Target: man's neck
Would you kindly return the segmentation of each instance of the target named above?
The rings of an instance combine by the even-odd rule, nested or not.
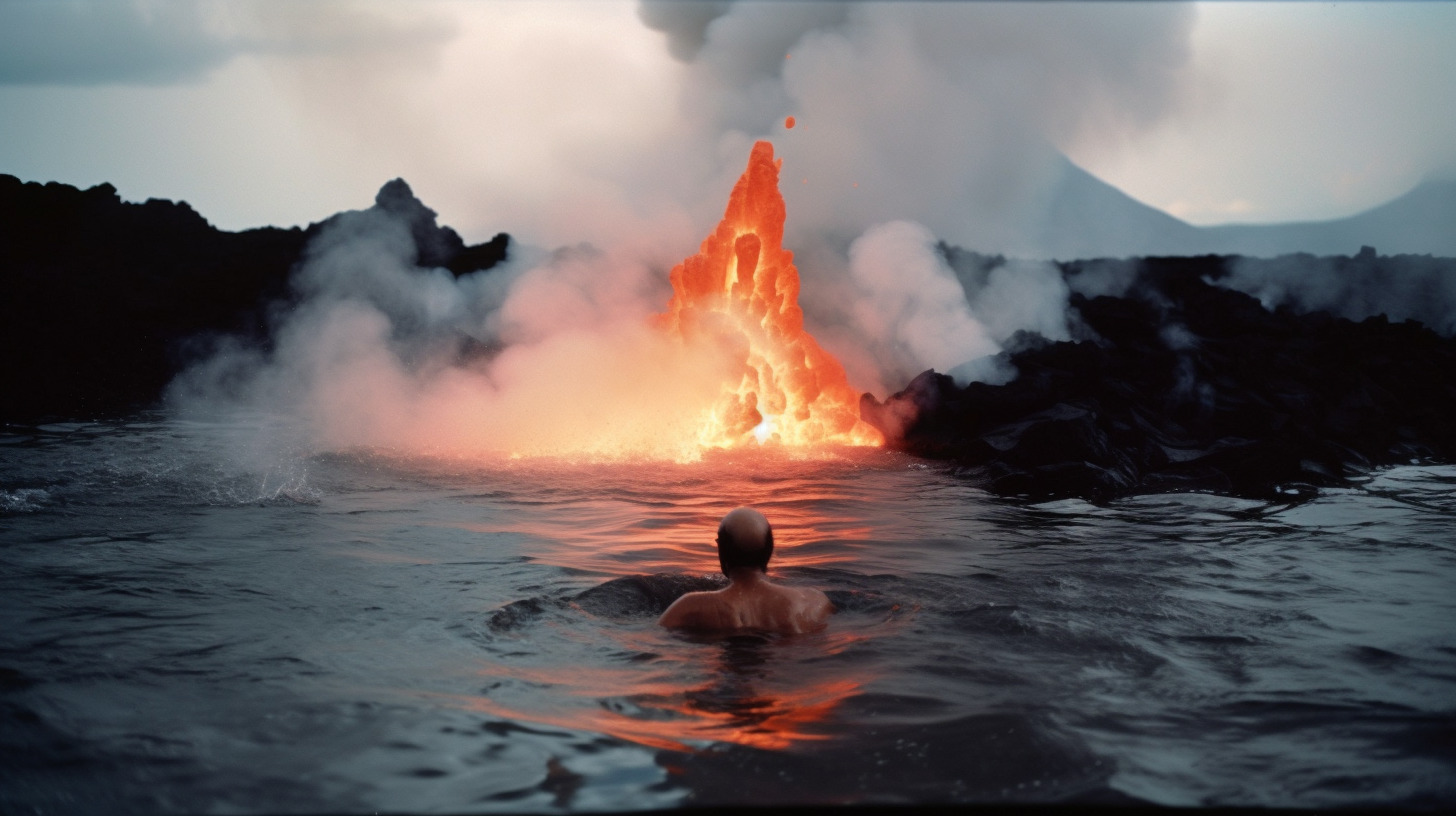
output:
[[[726,574],[732,587],[737,587],[746,589],[767,582],[766,572],[754,567],[733,568]]]

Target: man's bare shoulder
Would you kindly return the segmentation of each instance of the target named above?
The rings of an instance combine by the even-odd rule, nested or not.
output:
[[[794,597],[793,614],[796,629],[800,631],[811,631],[826,626],[829,618],[836,610],[827,595],[818,589],[803,587],[786,588],[792,592]]]
[[[811,587],[783,587],[793,592],[798,599],[805,603],[826,606],[832,608],[832,603],[826,594],[821,590]]]
[[[687,593],[676,599],[660,617],[658,621],[659,625],[669,628],[692,629],[722,629],[725,607],[720,591],[700,591]]]
[[[735,594],[727,590],[688,593],[678,598],[659,618],[658,624],[667,628],[704,631],[733,631],[743,629],[789,633],[802,633],[822,629],[835,609],[825,594],[817,589],[766,584],[761,584],[750,595]]]

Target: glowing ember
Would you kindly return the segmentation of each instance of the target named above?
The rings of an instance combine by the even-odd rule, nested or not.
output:
[[[793,129],[796,123],[795,116],[788,116],[785,121],[785,127],[788,129]]]
[[[703,242],[698,254],[677,265],[670,274],[674,293],[666,313],[659,317],[663,328],[689,345],[710,344],[717,349],[731,349],[743,362],[737,381],[726,383],[719,399],[702,421],[698,442],[704,446],[723,447],[771,441],[793,446],[832,444],[880,446],[884,441],[879,431],[859,420],[858,394],[850,387],[843,366],[805,331],[798,299],[800,283],[791,253],[781,247],[786,208],[778,187],[779,165],[769,141],[758,141],[753,147],[746,170],[734,187],[722,222]]]

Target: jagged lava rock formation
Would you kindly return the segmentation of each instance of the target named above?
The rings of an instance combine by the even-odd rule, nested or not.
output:
[[[332,219],[301,229],[261,228],[234,233],[215,229],[186,203],[154,199],[141,204],[122,202],[113,186],[105,183],[83,191],[60,183],[23,183],[14,176],[0,174],[0,339],[0,421],[21,422],[116,415],[156,403],[166,385],[210,335],[236,335],[263,346],[269,342],[269,309],[290,307],[289,277],[310,242]],[[468,247],[454,230],[435,224],[435,214],[416,199],[405,182],[397,179],[383,186],[374,205],[408,221],[423,265],[447,267],[457,275],[494,266],[505,258],[510,238],[502,233],[486,243]]]
[[[1285,306],[1268,311],[1254,297],[1213,284],[1237,258],[1145,258],[1127,297],[1071,297],[1087,338],[1079,342],[1033,343],[1007,356],[1020,374],[1008,384],[959,387],[947,376],[928,370],[882,404],[866,393],[861,402],[861,416],[884,431],[891,445],[924,457],[955,460],[994,493],[1037,500],[1071,496],[1103,500],[1133,493],[1204,490],[1263,497],[1301,493],[1314,486],[1341,484],[1372,466],[1418,460],[1456,461],[1456,341],[1413,321],[1393,323],[1381,316],[1356,322],[1321,312],[1298,314]],[[1068,277],[1082,272],[1085,263],[1062,264]]]

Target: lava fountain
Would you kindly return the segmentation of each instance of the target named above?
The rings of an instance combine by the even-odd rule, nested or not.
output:
[[[797,447],[825,444],[876,446],[884,444],[880,432],[860,419],[857,392],[850,386],[843,366],[804,329],[803,313],[798,303],[800,284],[792,253],[781,246],[787,209],[777,183],[782,160],[774,159],[772,143],[758,140],[751,152],[747,167],[733,189],[724,216],[715,231],[702,242],[698,253],[674,267],[670,276],[673,292],[667,312],[657,317],[661,328],[687,345],[729,350],[736,367],[698,429],[698,445],[722,448],[770,442]]]

